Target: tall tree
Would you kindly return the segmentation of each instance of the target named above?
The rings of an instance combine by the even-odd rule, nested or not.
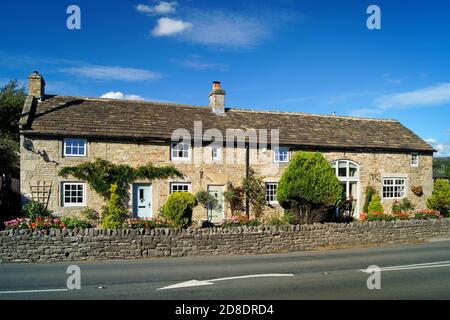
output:
[[[22,109],[26,96],[25,89],[19,86],[17,80],[13,80],[0,89],[0,174],[5,173],[17,177],[19,176],[19,125],[18,125]]]

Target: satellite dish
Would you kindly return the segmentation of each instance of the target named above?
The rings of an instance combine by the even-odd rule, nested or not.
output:
[[[31,151],[33,150],[33,142],[31,140],[27,139],[25,139],[23,143],[23,146],[26,150]]]

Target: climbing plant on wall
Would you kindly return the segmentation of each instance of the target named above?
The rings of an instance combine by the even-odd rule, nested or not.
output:
[[[173,166],[154,167],[151,163],[135,168],[124,164],[118,165],[102,159],[97,158],[92,162],[87,162],[74,166],[63,167],[58,174],[66,179],[69,175],[81,180],[86,181],[92,189],[102,197],[106,202],[110,197],[110,191],[111,185],[116,184],[117,188],[116,192],[121,201],[125,201],[128,191],[129,184],[139,180],[154,180],[178,177],[183,177],[183,174]]]

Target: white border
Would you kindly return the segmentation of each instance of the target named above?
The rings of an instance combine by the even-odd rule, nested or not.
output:
[[[66,157],[86,157],[87,153],[87,139],[79,138],[64,138],[63,141],[63,156]],[[66,154],[66,141],[68,140],[80,140],[84,141],[84,154],[80,155],[78,155]]]
[[[64,207],[84,207],[86,206],[87,192],[86,183],[82,182],[72,181],[62,181],[61,184],[61,206]],[[65,189],[64,185],[66,184],[81,185],[83,186],[83,202],[81,203],[70,203],[66,204],[65,201]]]

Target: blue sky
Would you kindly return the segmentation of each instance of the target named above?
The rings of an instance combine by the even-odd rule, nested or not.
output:
[[[118,97],[206,105],[212,80],[219,80],[227,91],[226,106],[231,107],[291,111],[398,119],[441,152],[437,155],[450,155],[450,1],[367,1],[357,0],[335,1],[280,0],[214,1],[195,0],[163,1],[144,0],[128,1],[19,1],[2,2],[0,9],[0,84],[14,78],[25,83],[27,75],[35,69],[45,76],[47,94]],[[73,3],[81,8],[81,30],[70,30],[66,27],[67,7]],[[381,30],[369,30],[366,26],[367,6],[377,4],[381,10]]]

